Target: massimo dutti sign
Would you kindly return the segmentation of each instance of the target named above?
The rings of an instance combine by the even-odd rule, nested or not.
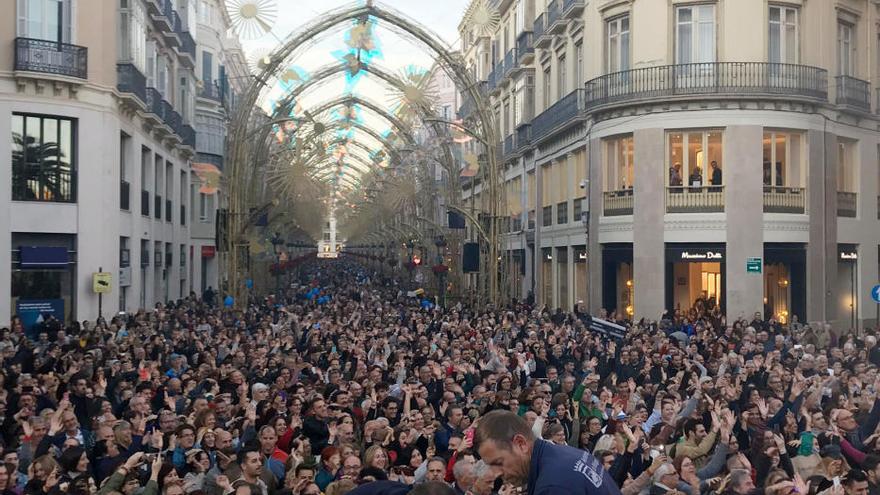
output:
[[[714,251],[698,251],[686,250],[681,252],[680,256],[681,260],[688,261],[717,260],[723,260],[724,256],[722,252]]]

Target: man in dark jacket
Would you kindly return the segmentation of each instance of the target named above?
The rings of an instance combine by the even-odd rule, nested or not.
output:
[[[495,410],[481,418],[474,437],[474,443],[483,461],[500,472],[505,482],[518,486],[527,486],[527,495],[620,495],[620,490],[598,460],[587,452],[566,446],[558,446],[542,440],[536,439],[526,420],[509,411]]]

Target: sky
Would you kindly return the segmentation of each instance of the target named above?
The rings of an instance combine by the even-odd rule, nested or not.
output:
[[[278,14],[270,32],[257,39],[242,39],[242,45],[250,61],[257,60],[278,48],[281,41],[314,21],[327,11],[357,4],[351,1],[331,0],[269,0],[277,5]],[[381,0],[376,2],[397,11],[438,35],[452,49],[459,49],[458,25],[470,0]],[[434,58],[427,48],[416,41],[403,37],[380,21],[374,31],[377,42],[376,56],[372,62],[399,76],[405,71],[426,71],[431,68]],[[354,84],[347,83],[343,75],[332,78],[317,88],[308,90],[299,101],[301,107],[310,108],[350,91],[354,94],[389,108],[397,102],[396,93],[367,73]],[[299,51],[295,59],[287,62],[288,66],[307,76],[320,67],[333,63],[342,63],[340,56],[348,49],[344,38],[353,23],[347,21],[341,28],[326,33],[312,42],[307,49]],[[360,121],[381,133],[391,128],[385,120],[366,110],[359,114]],[[378,142],[361,132],[357,139],[371,147],[379,148]],[[283,90],[277,86],[266,100],[267,104],[279,98]]]

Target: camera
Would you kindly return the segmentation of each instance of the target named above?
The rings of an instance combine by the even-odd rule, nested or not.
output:
[[[579,186],[580,189],[586,189],[589,183],[589,180],[585,180],[587,179],[580,181]]]

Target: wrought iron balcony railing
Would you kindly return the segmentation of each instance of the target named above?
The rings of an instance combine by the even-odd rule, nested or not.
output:
[[[503,79],[510,77],[513,73],[519,66],[519,60],[517,54],[516,48],[511,48],[506,54],[503,62],[504,66]]]
[[[198,96],[204,98],[213,100],[219,102],[222,100],[222,97],[219,85],[215,83],[206,83],[200,90]]]
[[[14,70],[21,71],[36,72],[84,79],[88,78],[88,51],[86,47],[46,40],[19,37],[15,39]]]
[[[156,88],[148,87],[146,90],[146,100],[147,112],[156,116],[160,121],[165,122],[165,105],[163,105],[164,101],[160,92]]]
[[[511,135],[506,136],[503,143],[503,155],[506,157],[514,153],[515,149],[515,141],[514,134],[509,134]]]
[[[117,89],[122,93],[127,93],[136,96],[142,103],[146,104],[147,96],[146,77],[132,64],[124,63],[122,64],[117,64]]]
[[[581,15],[585,7],[585,0],[563,0],[562,9],[563,16],[567,18],[575,18]]]
[[[182,139],[184,145],[195,148],[196,138],[196,131],[192,126],[188,125],[182,125],[180,131],[180,135]]]
[[[806,199],[806,193],[804,188],[800,187],[793,187],[771,186],[765,185],[763,196],[763,211],[766,213],[788,213],[801,214],[805,213]]]
[[[181,41],[181,45],[180,49],[181,53],[189,55],[191,58],[193,63],[195,63],[196,57],[196,44],[191,34],[188,31],[184,30],[179,33]]]
[[[521,124],[516,131],[516,140],[515,147],[516,151],[521,151],[527,147],[531,144],[531,124]]]
[[[546,30],[545,17],[544,13],[540,13],[536,18],[533,24],[533,36],[535,40],[536,40],[542,36]]]
[[[866,81],[849,76],[840,75],[836,77],[836,103],[839,105],[844,105],[867,112],[871,112],[870,93],[870,83]]]
[[[518,36],[516,44],[516,50],[518,57],[518,64],[528,64],[533,59],[534,53],[534,41],[533,32],[525,31]]]
[[[586,82],[586,104],[588,109],[610,104],[623,104],[644,100],[697,95],[727,95],[733,97],[753,95],[806,98],[821,101],[827,101],[827,73],[824,69],[801,65],[757,62],[716,62],[706,63],[670,65],[636,69],[607,74]]]
[[[536,117],[532,122],[532,140],[534,142],[544,137],[557,128],[564,126],[575,119],[584,115],[585,90],[579,88],[570,93],[552,105]]]
[[[562,15],[562,10],[561,8],[563,0],[552,0],[547,7],[547,25],[546,23],[547,31],[551,34],[560,34],[565,26],[565,19]]]

